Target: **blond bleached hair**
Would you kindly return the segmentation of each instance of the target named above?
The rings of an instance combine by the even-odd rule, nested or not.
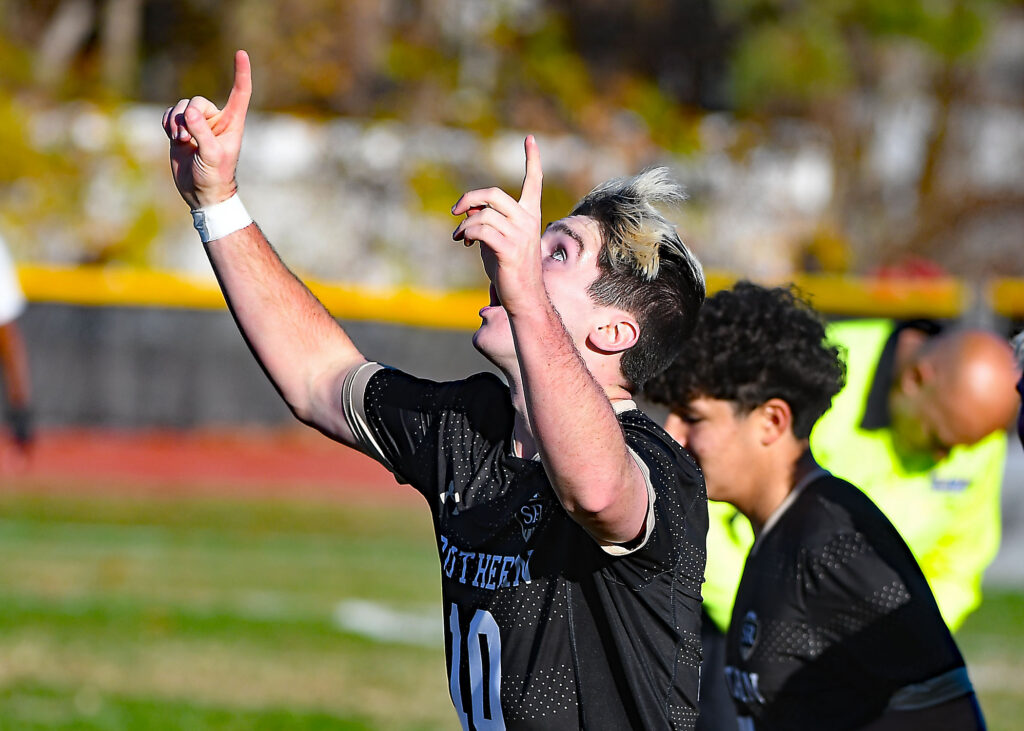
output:
[[[649,279],[657,277],[663,250],[669,249],[691,259],[695,268],[695,274],[703,281],[703,270],[683,244],[674,225],[658,210],[657,206],[677,206],[687,199],[684,188],[673,180],[666,167],[648,168],[635,176],[614,178],[597,186],[578,203],[570,215],[587,215],[597,218],[602,228],[603,244],[613,265],[630,267],[639,275]],[[598,209],[602,215],[593,215]]]
[[[664,167],[655,167],[630,177],[615,178],[599,185],[578,202],[570,214],[586,216],[596,221],[601,232],[602,248],[598,261],[600,273],[590,288],[591,298],[599,305],[616,306],[635,316],[641,331],[637,343],[622,355],[621,368],[629,385],[636,390],[671,363],[692,331],[705,296],[705,281],[701,265],[682,241],[675,226],[659,211],[657,207],[678,205],[686,199],[685,192]]]

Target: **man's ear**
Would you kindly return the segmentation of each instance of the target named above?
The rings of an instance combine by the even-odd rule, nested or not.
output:
[[[766,446],[772,444],[780,438],[788,434],[792,434],[793,416],[790,405],[784,400],[779,398],[771,398],[756,409],[760,418],[759,426],[760,430],[759,436],[761,444]]]
[[[909,364],[900,372],[899,387],[904,395],[913,397],[924,387],[933,381],[935,377],[935,367],[928,359],[920,359]]]
[[[639,326],[635,319],[625,313],[616,311],[609,314],[613,315],[602,323],[595,326],[591,331],[588,337],[588,342],[592,348],[603,353],[620,353],[637,344],[640,332]]]

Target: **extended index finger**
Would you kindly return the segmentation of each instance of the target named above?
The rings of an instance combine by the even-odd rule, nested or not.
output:
[[[237,119],[244,119],[252,92],[251,69],[250,60],[245,50],[238,50],[235,55],[234,62],[234,81],[230,94],[221,114],[221,122],[227,124]]]
[[[519,201],[522,206],[530,210],[540,211],[543,176],[539,148],[534,135],[528,135],[524,143],[526,158],[526,170],[521,195]]]

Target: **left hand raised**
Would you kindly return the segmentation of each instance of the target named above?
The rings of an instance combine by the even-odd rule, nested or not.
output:
[[[497,291],[500,301],[510,316],[522,307],[536,302],[538,297],[544,295],[540,256],[542,172],[539,150],[535,139],[531,134],[525,141],[526,170],[519,201],[497,188],[480,189],[466,192],[452,208],[453,215],[468,214],[452,234],[455,241],[479,242],[485,268]]]

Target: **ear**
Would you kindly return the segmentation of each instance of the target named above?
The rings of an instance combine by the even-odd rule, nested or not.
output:
[[[920,359],[907,365],[900,374],[899,381],[899,388],[905,396],[914,396],[924,387],[933,381],[936,375],[934,366],[928,359]]]
[[[640,330],[639,326],[635,319],[623,312],[616,311],[611,313],[612,317],[606,319],[601,323],[593,327],[588,337],[588,342],[593,349],[606,354],[620,353],[634,346],[639,338]]]
[[[785,401],[779,398],[772,398],[760,405],[756,410],[759,416],[759,438],[762,445],[768,446],[787,435],[792,435],[793,414],[790,405]]]

